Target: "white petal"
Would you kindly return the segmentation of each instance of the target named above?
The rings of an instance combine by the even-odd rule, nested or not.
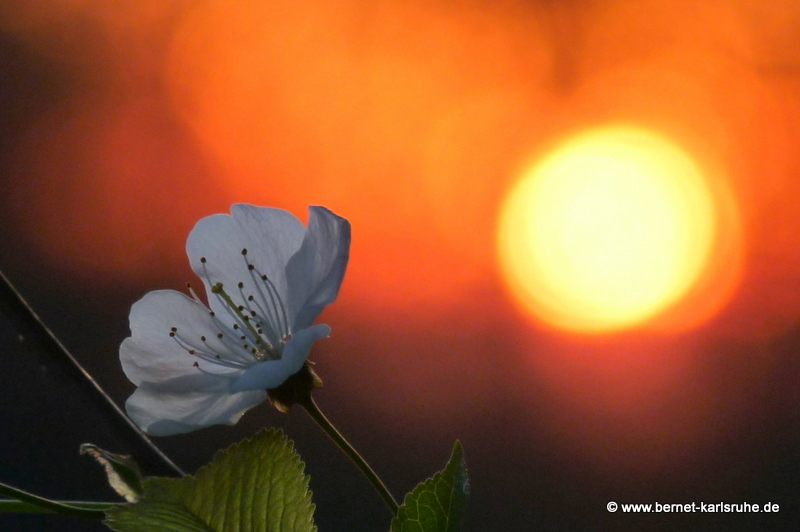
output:
[[[265,400],[266,392],[262,390],[255,390],[232,394],[227,390],[227,385],[201,388],[194,391],[187,391],[183,385],[173,386],[173,382],[157,384],[143,383],[126,402],[126,410],[130,418],[149,435],[164,436],[188,432],[215,424],[235,424],[245,411]]]
[[[288,303],[290,318],[294,330],[302,329],[310,325],[323,309],[327,305],[336,299],[348,262],[351,237],[351,230],[349,222],[323,207],[310,207],[308,228],[299,251],[292,257],[287,266],[288,292]]]
[[[174,337],[170,337],[171,328],[175,327],[180,338],[208,351],[218,353],[225,358],[246,361],[247,357],[232,351],[217,338],[218,327],[205,306],[178,292],[170,290],[159,290],[147,294],[132,306],[130,316],[131,337],[125,339],[120,348],[120,358],[125,375],[137,386],[142,382],[159,382],[186,375],[194,375],[200,373],[194,365],[198,358],[190,354]],[[204,371],[226,373],[237,372],[231,369],[199,361]],[[206,342],[201,341],[201,336],[206,336]]]
[[[284,347],[281,359],[258,363],[247,370],[231,387],[231,391],[238,391],[276,388],[301,369],[307,358],[313,343],[317,340],[328,336],[331,330],[329,326],[324,324],[317,324],[293,333],[292,337]]]
[[[305,232],[303,224],[293,215],[285,210],[240,204],[231,207],[232,215],[218,214],[201,219],[190,233],[186,247],[192,268],[204,281],[212,309],[221,314],[226,311],[226,305],[210,294],[210,287],[219,282],[238,304],[243,302],[237,287],[238,282],[244,283],[243,293],[257,295],[260,274],[267,275],[276,286],[283,297],[286,293],[285,267],[289,260],[300,248]],[[256,266],[253,271],[248,270],[248,263]],[[242,249],[247,249],[246,257],[242,255]]]

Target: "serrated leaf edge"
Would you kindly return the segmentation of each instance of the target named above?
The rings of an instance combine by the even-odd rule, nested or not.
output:
[[[437,472],[431,477],[417,484],[404,498],[403,503],[398,510],[397,514],[393,519],[390,525],[390,532],[398,521],[401,512],[405,510],[409,502],[423,489],[430,485],[435,484],[440,480],[442,476],[450,472],[451,467],[453,470],[453,477],[458,480],[457,474],[459,467],[463,468],[464,474],[464,491],[466,496],[469,493],[470,487],[466,472],[466,466],[464,457],[463,448],[459,440],[456,440],[448,462],[442,470]],[[446,508],[448,525],[450,521],[450,508]],[[452,490],[457,489],[454,483]]]
[[[213,467],[217,460],[221,460],[227,453],[234,452],[243,446],[251,444],[255,439],[273,434],[279,436],[282,440],[282,449],[286,449],[298,460],[303,478],[303,486],[306,491],[310,506],[311,514],[311,532],[317,532],[318,528],[313,521],[313,516],[316,510],[316,505],[313,501],[313,493],[310,487],[310,477],[305,472],[306,465],[295,448],[293,441],[287,437],[283,430],[274,428],[264,428],[252,436],[239,441],[215,452],[210,462],[200,467],[195,473],[185,475],[179,478],[161,477],[149,477],[145,479],[145,493],[137,502],[121,505],[116,508],[117,510],[131,505],[159,503],[163,501],[154,501],[148,496],[146,487],[149,482],[158,480],[170,482],[198,482],[198,477],[202,476],[209,468]],[[183,503],[171,501],[170,504],[184,508],[189,515],[196,517],[195,511]],[[107,526],[114,523],[113,513],[115,509],[111,508],[107,513],[104,522]],[[206,525],[209,530],[213,530]]]

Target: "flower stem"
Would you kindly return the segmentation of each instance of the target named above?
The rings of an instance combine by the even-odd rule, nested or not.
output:
[[[369,481],[382,498],[393,514],[397,515],[398,504],[382,481],[365,460],[340,433],[325,416],[318,407],[309,392],[306,396],[297,399],[296,403],[303,407],[317,424],[321,427],[336,444],[355,464],[361,471]]]
[[[184,475],[183,471],[162,452],[125,414],[49,329],[1,271],[0,274],[0,312],[4,313],[23,339],[44,355],[63,372],[70,376],[84,394],[92,399],[104,413],[112,427],[122,437],[128,440],[132,436],[139,441],[164,464],[180,476]],[[146,464],[159,469],[163,467],[151,460]]]
[[[0,505],[0,509],[4,511],[45,512],[51,512],[71,515],[84,518],[101,519],[104,517],[104,510],[114,506],[114,503],[92,503],[78,502],[73,505],[50,500],[24,491],[5,484],[0,483],[0,495],[12,498],[23,503],[21,506],[13,505],[9,507],[5,505]],[[25,504],[30,505],[30,508],[26,508]],[[12,501],[0,501],[4,503]]]

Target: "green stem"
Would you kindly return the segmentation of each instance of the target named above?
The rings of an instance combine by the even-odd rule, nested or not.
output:
[[[393,515],[396,515],[398,510],[398,504],[393,497],[383,482],[364,459],[341,434],[323,414],[314,401],[310,394],[301,397],[295,402],[305,409],[312,418],[328,435],[345,454],[350,458],[366,477],[388,506]]]
[[[41,511],[58,513],[93,519],[102,519],[105,515],[104,511],[98,505],[98,503],[75,503],[75,506],[54,501],[26,492],[5,484],[0,483],[0,495],[9,497],[36,508],[29,510],[24,510],[24,506],[15,508],[11,511]],[[105,506],[111,507],[110,502]]]

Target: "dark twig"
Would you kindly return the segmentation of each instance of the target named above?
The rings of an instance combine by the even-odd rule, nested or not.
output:
[[[10,282],[4,274],[0,271],[0,310],[30,345],[42,353],[70,377],[97,405],[103,411],[111,426],[127,438],[133,437],[141,442],[165,464],[182,477],[184,472],[171,460],[133,423],[113,400],[85,370],[53,334]]]

